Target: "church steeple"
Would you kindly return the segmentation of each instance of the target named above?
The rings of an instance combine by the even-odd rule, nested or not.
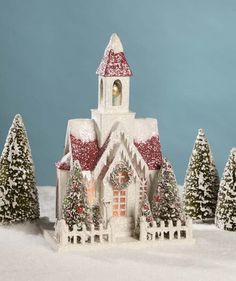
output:
[[[97,110],[92,110],[92,118],[96,121],[100,134],[99,140],[101,145],[105,141],[114,123],[119,122],[123,123],[124,127],[130,126],[135,115],[136,114],[129,111],[130,80],[130,76],[132,76],[132,72],[126,59],[121,41],[116,33],[112,33],[110,40],[105,50],[104,55],[96,72],[98,75],[98,106]]]
[[[98,68],[96,72],[98,75],[106,77],[127,77],[132,76],[132,72],[129,66],[124,53],[123,46],[120,39],[116,33],[113,33],[110,38],[110,40],[105,50],[104,55]]]
[[[98,110],[108,112],[114,111],[127,112],[129,111],[129,84],[130,76],[132,76],[132,72],[127,62],[124,52],[122,44],[117,34],[113,33],[107,46],[105,50],[104,55],[96,73],[98,74],[98,85],[99,83],[98,92],[99,95],[98,100]]]

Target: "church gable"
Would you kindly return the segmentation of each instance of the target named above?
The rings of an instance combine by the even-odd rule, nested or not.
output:
[[[149,173],[148,172],[149,169],[143,158],[134,144],[133,141],[128,138],[126,133],[124,129],[123,130],[121,124],[117,129],[110,134],[110,139],[108,144],[104,152],[101,156],[94,170],[93,176],[97,179],[102,172],[103,171],[104,173],[104,166],[106,166],[108,170],[109,168],[110,170],[109,165],[113,162],[116,157],[117,153],[119,154],[120,151],[122,151],[123,159],[127,158],[127,160],[131,161],[133,167],[135,171],[145,177],[147,177]]]
[[[137,179],[141,180],[141,178],[136,169],[133,165],[133,162],[129,155],[129,154],[125,147],[123,143],[121,143],[115,155],[113,160],[110,165],[109,168],[104,176],[104,179],[108,181],[109,181],[111,173],[115,169],[116,165],[122,162],[125,162],[127,166],[131,169],[133,174],[133,177],[136,181]]]

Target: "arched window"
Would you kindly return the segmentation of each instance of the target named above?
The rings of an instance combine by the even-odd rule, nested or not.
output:
[[[103,79],[101,79],[100,82],[100,103],[102,103],[103,99]]]
[[[115,80],[113,84],[112,91],[112,105],[115,106],[120,106],[122,102],[122,85],[120,80]]]

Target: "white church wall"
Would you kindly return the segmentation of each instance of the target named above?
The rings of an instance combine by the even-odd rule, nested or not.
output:
[[[57,178],[58,182],[57,201],[57,219],[61,219],[62,217],[62,209],[63,201],[65,197],[66,193],[66,189],[70,173],[69,171],[65,170],[63,170],[57,169]]]

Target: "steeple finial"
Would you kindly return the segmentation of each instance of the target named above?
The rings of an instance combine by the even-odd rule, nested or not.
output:
[[[112,49],[114,52],[115,53],[123,52],[124,50],[123,51],[123,46],[120,39],[116,33],[113,33],[110,38],[110,40],[106,48],[105,52]]]

